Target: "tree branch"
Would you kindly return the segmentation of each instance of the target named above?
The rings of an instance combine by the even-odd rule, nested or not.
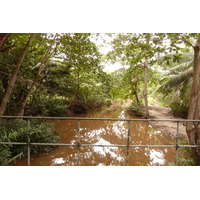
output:
[[[181,36],[182,40],[186,43],[188,44],[194,48],[194,45],[188,41],[188,40],[183,37],[185,36]]]

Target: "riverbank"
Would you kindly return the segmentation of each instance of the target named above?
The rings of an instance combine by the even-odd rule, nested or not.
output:
[[[148,106],[149,110],[150,119],[178,119],[183,120],[183,118],[177,117],[174,116],[170,107],[160,106],[156,101],[154,105],[150,105]],[[156,128],[165,133],[169,135],[174,138],[175,136],[176,138],[177,127],[177,123],[175,122],[157,121],[153,121],[155,122],[150,122],[150,125],[155,128]],[[131,105],[131,101],[129,100],[125,101],[122,105],[120,102],[120,101],[115,100],[117,101],[113,101],[113,103],[110,108],[112,108],[121,107],[122,109],[129,110],[129,109]],[[187,139],[186,127],[180,121],[179,126],[179,132],[178,137],[183,139]],[[133,117],[135,117],[134,115]]]
[[[169,107],[160,106],[156,101],[154,105],[150,105],[148,106],[149,110],[150,119],[178,119],[182,120],[183,118],[173,116],[171,108]],[[172,137],[176,137],[177,127],[177,123],[175,122],[168,122],[160,121],[156,121],[154,122],[150,122],[151,126],[160,130],[161,131],[166,133]],[[131,106],[131,102],[129,99],[122,104],[121,105],[120,101],[114,101],[112,105],[110,106],[113,108],[118,107],[122,107],[123,109],[127,109]],[[178,136],[183,139],[187,139],[186,127],[180,122],[179,125],[179,132]]]
[[[178,119],[182,120],[183,118],[178,117],[174,117],[172,113],[171,108],[158,105],[159,104],[154,104],[156,105],[149,105],[149,109],[150,119]],[[174,137],[176,136],[177,128],[177,123],[175,122],[160,122],[156,121],[158,122],[151,122],[151,125],[154,127],[158,128],[162,131],[166,132],[167,133],[171,136]],[[187,138],[186,128],[180,121],[179,126],[179,132],[178,136],[185,139]]]

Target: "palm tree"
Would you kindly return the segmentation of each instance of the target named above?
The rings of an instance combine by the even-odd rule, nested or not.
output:
[[[157,90],[159,92],[165,95],[164,96],[164,97],[168,95],[173,92],[177,92],[179,95],[183,95],[183,93],[189,92],[190,86],[191,88],[191,83],[193,72],[193,57],[192,53],[185,53],[184,52],[183,57],[180,61],[179,59],[179,64],[173,64],[167,63],[169,64],[168,67],[170,67],[169,69],[164,71],[162,75],[161,82],[161,84]],[[163,65],[166,66],[168,65],[164,62]]]
[[[193,57],[192,53],[184,53],[182,59],[178,61],[180,62],[178,64],[170,63],[166,64],[168,63],[162,62],[164,66],[164,67],[168,66],[168,70],[166,70],[162,73],[162,77],[160,81],[161,85],[158,87],[157,92],[163,94],[163,99],[167,99],[167,103],[168,103],[172,110],[173,114],[186,118],[188,113],[189,105],[189,98],[191,89],[193,72]]]

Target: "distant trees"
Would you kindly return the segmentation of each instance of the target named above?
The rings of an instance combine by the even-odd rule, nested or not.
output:
[[[107,57],[114,62],[119,61],[124,65],[128,65],[130,67],[127,70],[130,74],[126,76],[129,77],[128,84],[130,84],[133,96],[135,96],[137,104],[141,103],[140,102],[140,98],[138,96],[138,90],[139,82],[143,81],[142,88],[143,86],[143,98],[145,106],[145,118],[149,118],[148,105],[148,89],[149,77],[153,79],[152,67],[157,62],[156,58],[160,54],[164,52],[165,48],[163,41],[164,34],[152,34],[148,33],[144,34],[135,34],[129,33],[127,34],[117,34],[112,42],[113,47],[113,51],[108,53]]]

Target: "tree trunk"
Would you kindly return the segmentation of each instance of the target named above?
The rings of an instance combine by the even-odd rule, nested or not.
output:
[[[135,93],[137,104],[140,105],[140,103],[138,95],[138,75],[136,75],[135,88]]]
[[[200,103],[200,90],[199,86],[200,68],[200,59],[199,55],[200,51],[200,38],[198,38],[194,47],[194,60],[193,75],[193,79],[190,97],[190,101],[188,115],[187,119],[190,120],[196,119],[200,119],[200,112],[199,114],[200,107],[199,109]],[[186,130],[189,140],[190,145],[198,145],[200,144],[199,140],[200,134],[200,130],[199,123],[194,122],[189,122],[188,124],[187,122]],[[200,148],[192,148],[193,158],[195,166],[196,165],[200,165]]]
[[[0,53],[2,51],[4,44],[8,38],[11,34],[12,33],[1,33],[0,36]]]
[[[140,105],[140,102],[138,96],[137,91],[135,91],[135,94],[137,105]]]
[[[51,56],[52,52],[50,52],[52,49],[52,47],[54,43],[53,41],[52,43],[47,50],[43,59],[40,65],[39,65],[37,73],[35,78],[31,85],[25,98],[24,99],[20,108],[20,110],[18,114],[18,116],[23,116],[24,114],[24,110],[27,103],[29,97],[34,90],[34,86],[35,86],[38,80],[40,75],[43,70],[45,65]],[[56,34],[53,40],[54,41],[57,35],[58,34]]]
[[[29,39],[23,51],[15,68],[12,74],[7,87],[5,93],[5,94],[2,100],[0,107],[0,116],[4,115],[5,110],[10,97],[14,86],[16,81],[17,75],[24,59],[33,40],[35,36],[35,34],[31,34]]]
[[[24,110],[27,103],[29,97],[33,90],[35,85],[38,80],[40,74],[37,73],[37,74],[28,91],[27,95],[25,97],[23,102],[22,103],[21,107],[20,108],[20,112],[19,110],[18,116],[23,116],[24,114]]]
[[[24,114],[24,110],[27,103],[28,99],[30,95],[34,90],[34,87],[38,80],[40,75],[43,70],[44,65],[45,65],[48,60],[48,59],[43,60],[46,62],[42,62],[39,67],[35,78],[30,87],[27,94],[26,95],[24,99],[20,108],[20,110],[18,114],[18,116],[23,116]]]
[[[145,107],[145,118],[148,119],[149,117],[148,102],[148,96],[147,92],[148,82],[147,84],[148,76],[148,68],[147,63],[145,60],[144,69],[144,93]]]
[[[140,104],[137,92],[137,82],[131,81],[130,82],[131,87],[132,91],[132,94],[135,95],[136,100],[137,104],[137,105],[141,105]]]

